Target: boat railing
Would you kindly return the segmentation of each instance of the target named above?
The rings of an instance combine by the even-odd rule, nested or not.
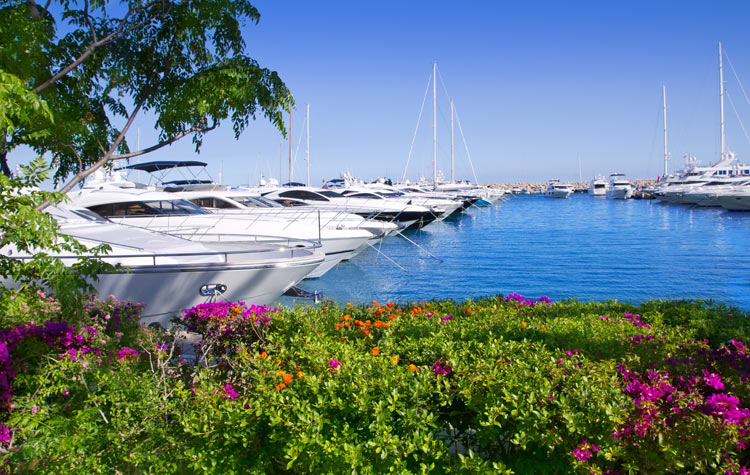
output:
[[[214,250],[208,249],[204,251],[151,253],[151,252],[136,254],[106,254],[62,255],[53,257],[62,260],[76,260],[82,258],[92,258],[126,260],[140,260],[147,259],[151,260],[153,266],[175,264],[175,263],[158,264],[157,259],[162,258],[195,257],[209,257],[218,256],[222,258],[224,264],[228,263],[231,256],[277,252],[288,252],[290,258],[299,257],[301,252],[308,253],[323,246],[316,241],[275,236],[252,236],[259,238],[265,238],[265,240],[256,240],[246,239],[250,236],[238,235],[242,240],[212,241],[224,244],[276,244],[276,246],[256,249]],[[193,266],[213,264],[217,262],[191,262],[179,264],[185,266]],[[4,256],[15,260],[32,260],[34,256],[11,256]],[[119,247],[134,248],[126,245],[115,244]]]

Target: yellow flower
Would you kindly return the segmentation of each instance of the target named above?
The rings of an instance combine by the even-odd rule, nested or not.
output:
[[[300,371],[297,373],[297,377],[299,378],[303,378],[305,374],[304,372]]]
[[[399,357],[394,355],[394,356],[391,357],[391,359],[394,363],[398,363],[399,361]]]

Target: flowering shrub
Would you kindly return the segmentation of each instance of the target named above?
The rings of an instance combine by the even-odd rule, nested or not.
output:
[[[201,304],[185,310],[181,319],[176,320],[177,325],[184,327],[187,331],[200,335],[200,342],[197,347],[201,352],[201,360],[205,363],[210,359],[233,353],[239,348],[250,349],[263,343],[265,335],[272,320],[272,316],[278,313],[279,309],[253,305],[246,306],[244,302],[214,302]]]
[[[726,308],[691,302],[648,302],[639,307],[620,303],[551,302],[514,295],[458,303],[451,301],[338,306],[330,301],[320,306],[281,310],[229,302],[200,305],[185,311],[177,328],[201,337],[195,359],[175,345],[174,331],[141,328],[135,324],[138,307],[115,301],[93,301],[82,324],[46,323],[16,325],[3,330],[0,346],[0,388],[6,404],[0,420],[0,456],[14,471],[58,472],[61,466],[77,472],[342,472],[515,472],[644,473],[683,472],[744,473],[750,464],[750,364],[743,314],[732,309],[733,332],[708,328],[703,321],[724,321]]]

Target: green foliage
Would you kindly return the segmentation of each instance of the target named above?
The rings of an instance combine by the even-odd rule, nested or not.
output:
[[[0,307],[7,310],[0,316],[0,321],[3,327],[18,323],[37,319],[27,313],[8,311],[22,301],[29,305],[37,298],[38,288],[51,290],[62,304],[63,316],[74,321],[86,298],[84,291],[91,290],[90,282],[100,272],[113,267],[98,260],[81,257],[69,266],[53,256],[62,254],[97,256],[109,249],[105,245],[90,250],[71,237],[59,233],[57,224],[52,216],[37,210],[43,202],[58,202],[63,197],[57,193],[40,191],[36,186],[47,177],[48,171],[43,159],[39,158],[20,168],[22,173],[12,179],[0,174],[0,207],[3,211],[3,218],[0,222],[0,246],[3,250],[0,259]],[[11,305],[11,297],[18,300]],[[9,291],[10,286],[17,289],[13,292]]]
[[[218,473],[384,473],[602,473],[612,470],[652,473],[736,472],[749,462],[747,423],[735,424],[706,406],[712,394],[738,398],[743,409],[749,406],[747,360],[742,342],[712,347],[695,338],[707,322],[721,318],[724,307],[686,302],[671,302],[675,314],[668,318],[660,310],[666,303],[648,302],[637,308],[616,303],[584,304],[574,301],[532,307],[492,298],[472,302],[440,301],[410,305],[335,306],[331,301],[319,306],[280,310],[219,303],[195,307],[180,321],[204,335],[204,345],[197,347],[176,345],[182,330],[143,330],[131,324],[107,327],[105,316],[118,314],[112,303],[97,302],[88,310],[98,337],[88,343],[97,351],[78,351],[74,360],[37,346],[22,347],[28,368],[15,379],[14,410],[0,422],[12,426],[15,450],[7,451],[7,462],[18,471],[90,473],[191,472]],[[655,388],[674,385],[673,401],[635,390],[636,379]],[[658,408],[647,426],[639,426],[646,408]],[[684,417],[674,417],[676,403]],[[695,380],[680,387],[680,378]],[[731,318],[748,319],[738,312]]]
[[[282,112],[293,106],[292,96],[276,72],[263,68],[246,54],[241,28],[246,21],[258,23],[260,13],[247,0],[204,0],[196,2],[169,1],[149,2],[64,2],[58,10],[50,11],[32,1],[0,0],[0,70],[10,71],[46,100],[55,118],[51,133],[40,133],[36,123],[8,135],[0,143],[0,161],[5,161],[5,153],[22,144],[29,145],[40,154],[51,153],[57,182],[84,171],[101,160],[129,157],[130,149],[124,137],[131,119],[142,111],[150,111],[156,119],[154,125],[159,133],[159,143],[138,152],[146,153],[190,135],[198,152],[206,133],[228,120],[237,138],[257,114],[264,116],[283,132]]]

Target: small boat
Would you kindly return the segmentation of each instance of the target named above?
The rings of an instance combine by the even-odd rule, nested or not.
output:
[[[606,197],[609,199],[623,200],[632,198],[634,190],[632,184],[626,179],[624,174],[618,173],[610,174],[610,181],[608,189],[606,191]]]
[[[602,197],[606,196],[608,185],[607,181],[601,175],[597,175],[595,178],[590,181],[587,191],[589,195],[598,197]]]
[[[554,198],[567,198],[573,193],[573,189],[572,185],[565,183],[561,183],[558,179],[553,179],[548,181],[547,187],[542,194],[547,197]]]

